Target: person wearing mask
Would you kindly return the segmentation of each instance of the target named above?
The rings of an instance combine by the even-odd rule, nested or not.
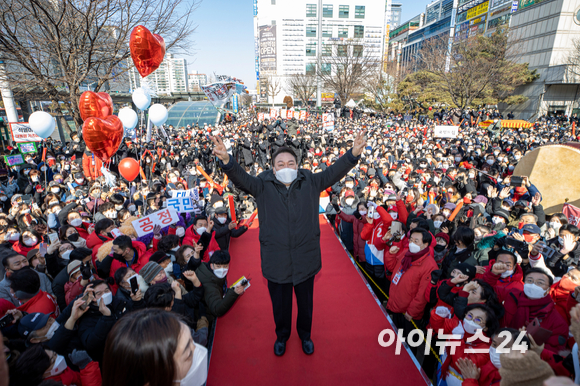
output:
[[[113,240],[112,255],[105,257],[102,261],[97,263],[97,268],[100,277],[113,277],[116,270],[123,266],[129,267],[138,273],[147,263],[152,253],[151,251],[147,251],[145,244],[138,241],[132,241],[130,237],[125,235],[122,235]]]
[[[34,249],[37,249],[39,245],[42,241],[42,238],[38,232],[29,228],[22,231],[19,239],[13,246],[14,251],[24,256],[26,256],[28,252]]]
[[[15,297],[19,302],[17,309],[23,312],[29,313],[38,312],[51,315],[57,318],[60,312],[54,297],[47,293],[41,290],[40,278],[37,272],[29,268],[25,268],[13,273],[10,277],[10,288]]]
[[[207,379],[208,363],[208,352],[206,348],[193,341],[191,329],[174,314],[161,309],[147,309],[132,313],[121,319],[113,328],[107,338],[105,349],[103,365],[103,385],[112,386],[141,386],[155,382],[161,385],[204,385]],[[159,368],[160,362],[167,364]]]
[[[228,250],[229,248],[231,237],[236,238],[241,236],[247,231],[248,227],[246,224],[238,227],[238,223],[231,220],[228,215],[228,206],[223,206],[215,209],[214,222],[215,238],[220,250]]]
[[[110,219],[105,218],[97,221],[95,225],[94,230],[89,236],[86,241],[87,247],[93,250],[93,255],[96,256],[96,252],[101,245],[114,239],[113,235],[111,234],[112,230],[116,228],[114,221]]]
[[[201,258],[200,254],[203,249],[203,246],[199,244],[195,244],[195,246],[185,245],[181,246],[176,253],[176,262],[175,264],[179,265],[179,272],[192,271],[196,271],[201,264]],[[192,289],[193,285],[187,278],[183,277],[184,286],[188,292]]]
[[[139,275],[130,268],[126,267],[121,267],[114,274],[115,283],[117,284],[118,288],[115,296],[126,302],[128,308],[132,311],[144,308],[145,307],[145,303],[143,299],[143,293],[139,287],[135,293],[133,293],[131,285],[131,280],[134,276],[136,279]]]
[[[210,321],[217,317],[223,316],[233,305],[239,296],[243,295],[245,288],[238,284],[235,288],[228,287],[227,280],[227,274],[229,269],[230,259],[229,251],[219,251],[215,252],[211,257],[209,263],[202,263],[196,271],[196,274],[205,290],[204,293],[204,300],[207,307],[207,311],[210,317]]]
[[[30,269],[29,267],[27,258],[19,254],[12,250],[3,250],[0,254],[1,261],[5,271],[4,279],[0,283],[0,298],[7,300],[16,306],[20,306],[20,302],[13,294],[10,289],[11,285],[10,276],[21,269]],[[34,271],[40,279],[40,290],[41,290],[52,295],[53,293],[50,281],[46,275],[40,272]]]
[[[524,273],[519,263],[518,265],[516,255],[512,252],[503,249],[498,252],[496,259],[489,260],[489,266],[482,268],[486,271],[482,274],[482,278],[493,287],[496,292],[503,291],[510,291],[513,289],[523,291],[523,281]],[[503,268],[502,271],[494,269],[495,263],[501,263]]]
[[[576,288],[580,286],[580,270],[577,268],[572,268],[557,282],[552,285],[550,289],[550,295],[554,302],[556,309],[564,319],[570,324],[570,309],[577,304],[576,299],[577,293]]]
[[[22,317],[18,322],[18,332],[22,338],[26,340],[26,345],[28,346],[49,341],[53,337],[55,332],[58,328],[60,326],[53,316],[47,314],[36,312],[38,313],[30,313]]]
[[[423,315],[427,301],[425,297],[425,292],[431,281],[431,272],[438,269],[433,256],[433,249],[435,241],[430,232],[422,228],[415,228],[410,231],[408,246],[392,246],[384,256],[385,260],[385,268],[392,272],[391,282],[387,309],[393,313],[393,322],[407,334],[414,328],[411,323],[413,319],[416,325],[421,326]]]
[[[56,298],[58,304],[61,311],[65,309],[69,303],[66,299],[66,292],[65,288],[70,279],[67,269],[62,269],[54,278],[52,282],[52,290]],[[85,265],[91,261],[91,255],[92,251],[86,248],[79,248],[71,251],[69,256],[70,260],[69,263],[78,260],[82,262]]]
[[[352,223],[353,231],[353,257],[360,262],[365,262],[365,248],[366,242],[362,239],[361,234],[365,224],[367,223],[366,215],[367,211],[366,203],[359,201],[356,210],[351,214],[347,214],[341,210],[338,212],[338,216],[343,222]]]
[[[215,237],[215,233],[212,231],[215,224],[213,220],[200,216],[196,216],[191,226],[186,230],[184,239],[183,240],[183,244],[190,245],[200,244],[204,246],[204,248],[201,254],[203,262],[207,262],[212,254],[216,251],[220,249]]]
[[[465,263],[473,266],[477,265],[477,261],[472,256],[474,248],[474,240],[475,238],[473,229],[461,225],[453,234],[451,238],[455,245],[449,251],[443,262],[442,267],[444,277],[450,277],[451,273],[459,263]]]
[[[255,177],[251,176],[229,155],[221,137],[210,137],[214,145],[213,152],[220,160],[224,171],[236,186],[256,197],[259,216],[261,212],[260,240],[269,240],[261,243],[262,273],[268,281],[276,325],[277,339],[274,345],[275,354],[283,355],[291,332],[292,304],[292,292],[296,293],[299,312],[297,327],[303,350],[307,354],[312,354],[315,350],[311,335],[314,276],[321,270],[321,262],[318,217],[319,197],[321,192],[342,179],[357,163],[365,145],[364,133],[359,133],[351,150],[323,172],[313,174],[298,167],[298,160],[296,155],[291,149],[284,146],[278,148],[272,156],[272,170]],[[293,265],[302,266],[300,272],[287,269]],[[292,232],[297,235],[288,238]]]

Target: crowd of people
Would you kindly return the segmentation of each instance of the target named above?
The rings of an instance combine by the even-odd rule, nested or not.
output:
[[[3,335],[6,372],[10,374],[10,385],[196,385],[204,384],[207,374],[208,347],[215,319],[225,314],[245,292],[241,284],[231,288],[228,274],[232,238],[242,237],[251,224],[231,220],[250,217],[256,208],[255,198],[235,187],[225,175],[213,151],[211,136],[221,136],[228,152],[251,176],[271,168],[271,156],[282,146],[296,154],[300,167],[314,173],[323,172],[350,149],[358,132],[366,131],[368,144],[357,165],[346,177],[321,194],[321,213],[326,213],[350,253],[366,274],[396,326],[408,334],[413,328],[459,334],[461,343],[455,353],[423,355],[413,350],[429,377],[445,379],[449,384],[490,385],[513,378],[531,385],[554,374],[580,380],[576,340],[580,331],[580,303],[579,231],[562,213],[544,214],[541,193],[526,176],[512,176],[516,164],[528,152],[542,145],[576,140],[568,121],[539,120],[533,129],[487,131],[468,119],[456,138],[434,138],[434,121],[453,123],[453,113],[422,121],[395,115],[341,114],[331,132],[322,127],[320,114],[311,113],[305,121],[274,119],[259,121],[256,111],[244,111],[237,118],[214,125],[170,127],[149,142],[143,134],[134,139],[125,138],[108,167],[117,180],[113,185],[101,172],[102,161],[94,157],[77,132],[65,143],[49,139],[39,144],[37,152],[23,155],[26,163],[0,169],[0,256],[3,279],[0,283],[0,327]],[[176,189],[197,198],[191,211],[179,214],[179,222],[166,227],[156,226],[150,233],[140,237],[132,222],[163,209]],[[117,172],[120,159],[133,158],[141,163],[140,175],[133,181],[127,181]],[[526,354],[498,353],[497,347],[508,348],[524,343]],[[521,343],[517,336],[522,328],[533,329],[537,341],[527,333]],[[469,347],[490,349],[484,354],[469,354]]]

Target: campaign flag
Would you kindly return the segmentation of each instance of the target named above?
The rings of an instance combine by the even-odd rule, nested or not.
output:
[[[577,207],[573,205],[566,203],[563,206],[563,213],[566,217],[567,218],[569,223],[573,225],[578,226],[580,221],[580,208]]]

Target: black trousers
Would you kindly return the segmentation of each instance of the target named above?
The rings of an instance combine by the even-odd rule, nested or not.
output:
[[[296,328],[299,336],[301,340],[306,340],[311,338],[311,332],[313,309],[313,291],[314,277],[313,277],[295,286],[291,283],[285,284],[277,284],[268,280],[268,287],[272,303],[275,325],[276,323],[276,333],[278,341],[285,342],[288,340],[291,334],[292,320],[292,296],[294,291],[296,297],[298,310]]]

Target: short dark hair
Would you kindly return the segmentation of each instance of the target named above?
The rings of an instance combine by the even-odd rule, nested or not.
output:
[[[200,220],[206,220],[207,222],[207,217],[200,215],[199,215],[195,217],[193,221],[193,225],[197,226],[197,222]]]
[[[174,292],[169,283],[159,283],[153,285],[148,288],[144,296],[145,304],[147,308],[163,308],[170,307],[172,302],[174,299]]]
[[[285,146],[281,146],[276,150],[272,156],[272,163],[274,163],[276,159],[277,156],[283,153],[287,153],[293,156],[294,159],[296,163],[298,162],[296,153],[290,148]]]
[[[186,250],[190,249],[195,250],[194,246],[183,244],[176,253],[175,255],[177,264],[181,266],[182,266],[188,263],[185,262],[184,254]]]
[[[122,205],[124,202],[124,197],[120,194],[116,193],[109,197],[109,202],[113,203],[115,205]]]
[[[37,385],[41,383],[43,379],[43,375],[51,365],[51,361],[42,344],[36,344],[31,346],[22,353],[10,369],[10,384],[19,385]]]
[[[459,226],[456,230],[452,237],[453,239],[456,243],[459,241],[467,247],[471,246],[474,242],[475,238],[474,230],[468,227],[463,226]]]
[[[126,267],[121,267],[115,271],[114,276],[115,283],[119,286],[121,286],[121,284],[125,275],[126,275],[129,269],[129,267],[124,266]]]
[[[122,235],[117,237],[117,238],[113,240],[113,245],[115,245],[124,250],[128,248],[132,248],[132,240],[129,236],[125,235]]]
[[[219,250],[214,252],[210,258],[210,263],[213,264],[218,264],[220,265],[225,264],[229,264],[230,262],[230,255],[228,251],[224,250]]]
[[[500,326],[499,324],[499,320],[494,310],[484,304],[470,304],[465,309],[464,315],[467,315],[468,312],[474,309],[480,309],[486,313],[486,325],[487,329],[486,334],[488,336],[493,336]]]
[[[29,268],[25,268],[14,272],[10,277],[10,287],[14,292],[21,291],[25,292],[29,294],[36,294],[40,289],[40,279],[38,273],[34,270]]]
[[[411,220],[411,223],[417,224],[417,228],[420,228],[428,230],[429,228],[429,224],[426,219],[422,218],[413,218],[415,219]]]
[[[499,251],[496,256],[496,261],[497,263],[497,258],[501,255],[510,255],[513,260],[514,267],[517,263],[517,258],[513,252],[503,249]]]
[[[567,231],[569,232],[576,237],[578,237],[580,234],[578,227],[572,224],[564,224],[560,227],[559,232],[563,231]]]
[[[524,275],[524,281],[529,274],[534,273],[539,273],[544,275],[548,277],[550,287],[551,286],[553,285],[553,278],[545,269],[538,267],[534,267],[527,270]]]
[[[115,204],[111,202],[107,202],[99,206],[98,211],[100,213],[104,213],[107,211],[116,209],[115,208]]]
[[[115,225],[114,221],[108,218],[104,218],[96,222],[95,227],[95,231],[98,235],[103,231],[110,227],[110,226]]]
[[[422,240],[424,244],[430,245],[432,241],[432,236],[430,232],[422,228],[418,227],[410,231],[410,234],[416,233],[420,233],[422,236]]]
[[[172,250],[177,244],[178,247],[179,243],[179,238],[178,236],[173,234],[169,234],[169,235],[164,236],[159,242],[157,247],[159,251],[166,253]]]

